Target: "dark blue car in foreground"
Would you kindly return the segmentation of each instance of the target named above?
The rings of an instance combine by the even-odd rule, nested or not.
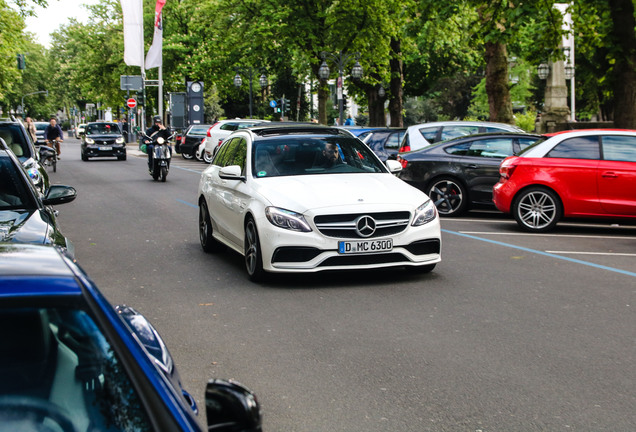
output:
[[[110,431],[202,431],[194,399],[183,389],[171,356],[161,338],[150,323],[132,308],[125,306],[112,307],[80,267],[59,248],[48,246],[0,243],[0,430],[58,431],[67,432]],[[208,431],[261,431],[261,418],[259,405],[250,391],[236,382],[211,379],[207,384],[205,397]]]

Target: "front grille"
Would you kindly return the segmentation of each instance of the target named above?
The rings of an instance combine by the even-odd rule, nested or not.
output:
[[[110,145],[115,143],[115,138],[111,139],[97,139],[95,140],[95,144],[102,145]]]
[[[437,239],[432,239],[428,240],[416,241],[404,247],[414,255],[418,255],[439,254],[441,249],[441,242]]]
[[[352,266],[367,265],[404,262],[410,262],[404,255],[400,253],[394,252],[390,253],[362,255],[340,256],[336,256],[328,258],[320,264],[321,267],[342,266]]]
[[[400,212],[365,213],[351,214],[327,215],[322,215],[314,217],[314,222],[319,231],[324,235],[337,238],[374,238],[394,235],[405,230],[409,223],[411,215],[405,210]],[[359,234],[356,228],[356,222],[359,218],[365,216],[370,216],[375,222],[375,232],[369,236],[363,236]]]
[[[306,262],[311,260],[323,252],[319,249],[310,247],[279,247],[274,251],[272,258],[272,263],[283,262]]]

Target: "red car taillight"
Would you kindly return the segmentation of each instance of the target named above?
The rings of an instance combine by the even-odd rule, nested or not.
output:
[[[214,123],[207,131],[207,137],[211,137],[210,132],[218,122]]]
[[[403,169],[405,169],[407,167],[408,163],[409,162],[398,155],[397,157],[397,161],[401,163]]]
[[[410,144],[409,146],[408,144],[401,147],[399,148],[399,152],[403,153],[404,152],[410,152],[411,150]]]
[[[503,160],[501,164],[499,170],[501,178],[506,179],[510,179],[518,164],[518,158],[514,157],[510,157]]]

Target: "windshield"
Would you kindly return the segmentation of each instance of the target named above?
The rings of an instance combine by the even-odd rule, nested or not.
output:
[[[16,166],[9,156],[0,157],[0,210],[35,209],[37,206],[23,178],[19,171],[20,168]]]
[[[87,135],[96,134],[120,134],[119,126],[115,123],[98,123],[96,124],[90,124],[87,126],[85,131]]]
[[[252,174],[258,178],[278,176],[328,174],[337,173],[388,173],[387,169],[369,148],[358,139],[339,136],[288,136],[263,139],[255,142],[252,151]]]
[[[19,331],[4,331],[0,362],[0,394],[4,395],[5,403],[13,398],[17,401],[25,401],[15,413],[0,412],[0,421],[3,430],[56,431],[60,430],[91,431],[141,431],[152,430],[141,402],[124,368],[104,334],[88,313],[77,309],[57,307],[33,308],[0,309],[0,327],[6,329],[19,329]]]

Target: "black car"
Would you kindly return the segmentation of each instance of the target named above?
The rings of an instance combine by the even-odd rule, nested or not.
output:
[[[35,146],[22,123],[15,119],[0,119],[0,137],[4,142],[9,150],[13,152],[27,172],[33,183],[41,194],[45,194],[49,186],[49,177],[44,167],[40,162],[40,156]]]
[[[38,145],[45,144],[46,140],[45,136],[45,132],[46,128],[49,124],[48,122],[34,122],[34,123],[36,130],[36,136],[37,140],[35,144]]]
[[[14,154],[0,145],[0,243],[5,242],[29,243],[60,246],[68,250],[71,255],[73,251],[72,244],[60,231],[56,221],[56,212],[49,206],[70,202],[76,198],[76,191],[73,187],[58,185],[51,185],[43,199],[29,179],[27,174]]]
[[[126,150],[126,142],[122,131],[118,123],[110,122],[92,122],[86,124],[85,132],[82,136],[81,151],[81,157],[83,161],[87,161],[92,157],[115,157],[119,160],[126,160],[127,155]]]
[[[529,146],[541,138],[540,135],[522,133],[504,132],[479,134],[457,138],[430,145],[419,150],[399,154],[398,159],[404,167],[398,176],[405,181],[423,191],[434,201],[440,214],[446,216],[458,216],[470,208],[481,207],[494,207],[492,200],[492,190],[499,178],[499,165],[504,158],[512,155]]]
[[[406,128],[384,128],[366,131],[359,135],[358,138],[367,144],[382,161],[385,162],[389,159],[397,159],[400,143],[404,135]]]
[[[196,152],[199,146],[206,137],[209,129],[212,125],[206,124],[196,124],[189,127],[175,144],[175,151],[181,154],[184,159],[192,159],[196,156]]]

